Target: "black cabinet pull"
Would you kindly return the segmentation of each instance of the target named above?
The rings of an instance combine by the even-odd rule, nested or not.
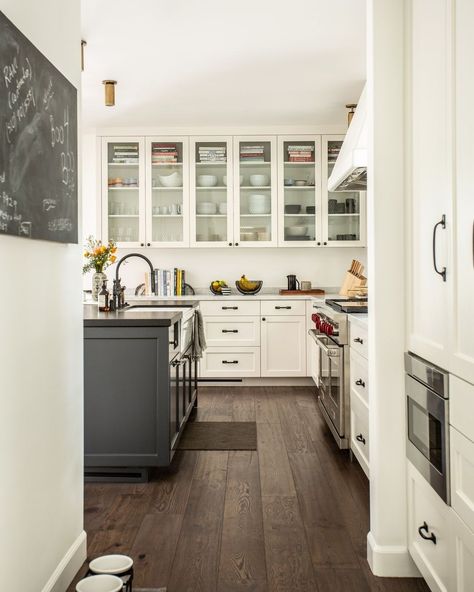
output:
[[[276,311],[277,310],[282,309],[290,309],[293,307],[289,306],[275,306]]]
[[[358,337],[356,339],[355,337],[353,341],[357,343],[363,344],[364,343],[363,339],[362,339]]]
[[[438,227],[441,226],[442,230],[446,228],[446,217],[443,213],[441,220],[434,225],[433,232],[433,264],[435,272],[441,276],[444,282],[446,282],[446,267],[444,267],[440,270],[437,266],[436,253],[436,240]]]
[[[433,542],[433,544],[437,545],[437,539],[435,534],[433,533],[429,534],[429,529],[427,524],[425,520],[423,524],[418,528],[418,532],[421,537],[425,540],[429,540]]]
[[[238,333],[238,330],[236,329],[230,330],[222,329],[222,333]]]
[[[365,382],[361,379],[357,379],[359,380],[356,380],[355,384],[359,386],[363,386],[361,387],[365,388]]]
[[[317,245],[320,246],[321,244],[321,242],[317,242]]]
[[[365,446],[366,442],[366,441],[362,434],[360,434],[356,436],[356,440],[364,444]]]
[[[147,243],[147,247],[150,247],[151,245],[151,243]]]
[[[238,310],[238,306],[222,306],[222,310]]]
[[[239,246],[239,243],[237,242],[233,245],[235,246]]]
[[[143,247],[146,245],[144,243],[140,243],[140,246]]]
[[[323,242],[323,245],[326,246],[327,244],[327,242]]]
[[[232,242],[229,242],[229,246],[232,246]]]
[[[222,363],[225,364],[237,364],[239,363],[238,360],[229,361],[227,360],[222,360]]]
[[[266,318],[264,317],[262,317],[262,321],[266,321]]]

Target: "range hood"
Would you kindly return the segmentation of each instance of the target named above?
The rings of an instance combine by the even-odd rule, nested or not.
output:
[[[328,180],[328,190],[333,192],[342,191],[365,191],[367,186],[367,120],[366,89],[365,86],[356,109],[332,172]]]

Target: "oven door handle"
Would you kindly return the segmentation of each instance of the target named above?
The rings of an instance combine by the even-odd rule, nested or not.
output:
[[[314,329],[309,329],[308,333],[314,340],[319,348],[329,357],[340,357],[340,348],[337,346],[332,347],[328,347],[319,337],[317,333]]]

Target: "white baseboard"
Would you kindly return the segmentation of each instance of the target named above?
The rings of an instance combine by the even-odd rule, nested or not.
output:
[[[204,378],[200,378],[199,386],[217,386],[240,387],[247,387],[252,386],[256,387],[261,386],[312,386],[316,388],[313,379],[309,377],[285,377],[283,378],[242,378],[235,382],[216,381],[214,382],[205,382]]]
[[[370,567],[374,575],[381,577],[422,577],[412,558],[406,546],[383,546],[377,544],[371,532],[367,534],[367,559]]]
[[[86,559],[87,555],[87,536],[85,531],[82,531],[66,553],[52,574],[45,586],[43,587],[42,592],[65,592],[76,574]]]

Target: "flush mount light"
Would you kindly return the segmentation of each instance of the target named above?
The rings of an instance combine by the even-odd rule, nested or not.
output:
[[[346,108],[349,109],[348,116],[348,126],[350,125],[353,117],[355,113],[355,110],[357,106],[357,104],[346,104]]]
[[[115,106],[115,86],[118,82],[114,80],[104,80],[103,83],[105,87],[105,105],[108,106]]]
[[[87,46],[87,42],[85,40],[81,40],[81,70],[84,71],[84,60],[85,46]]]

